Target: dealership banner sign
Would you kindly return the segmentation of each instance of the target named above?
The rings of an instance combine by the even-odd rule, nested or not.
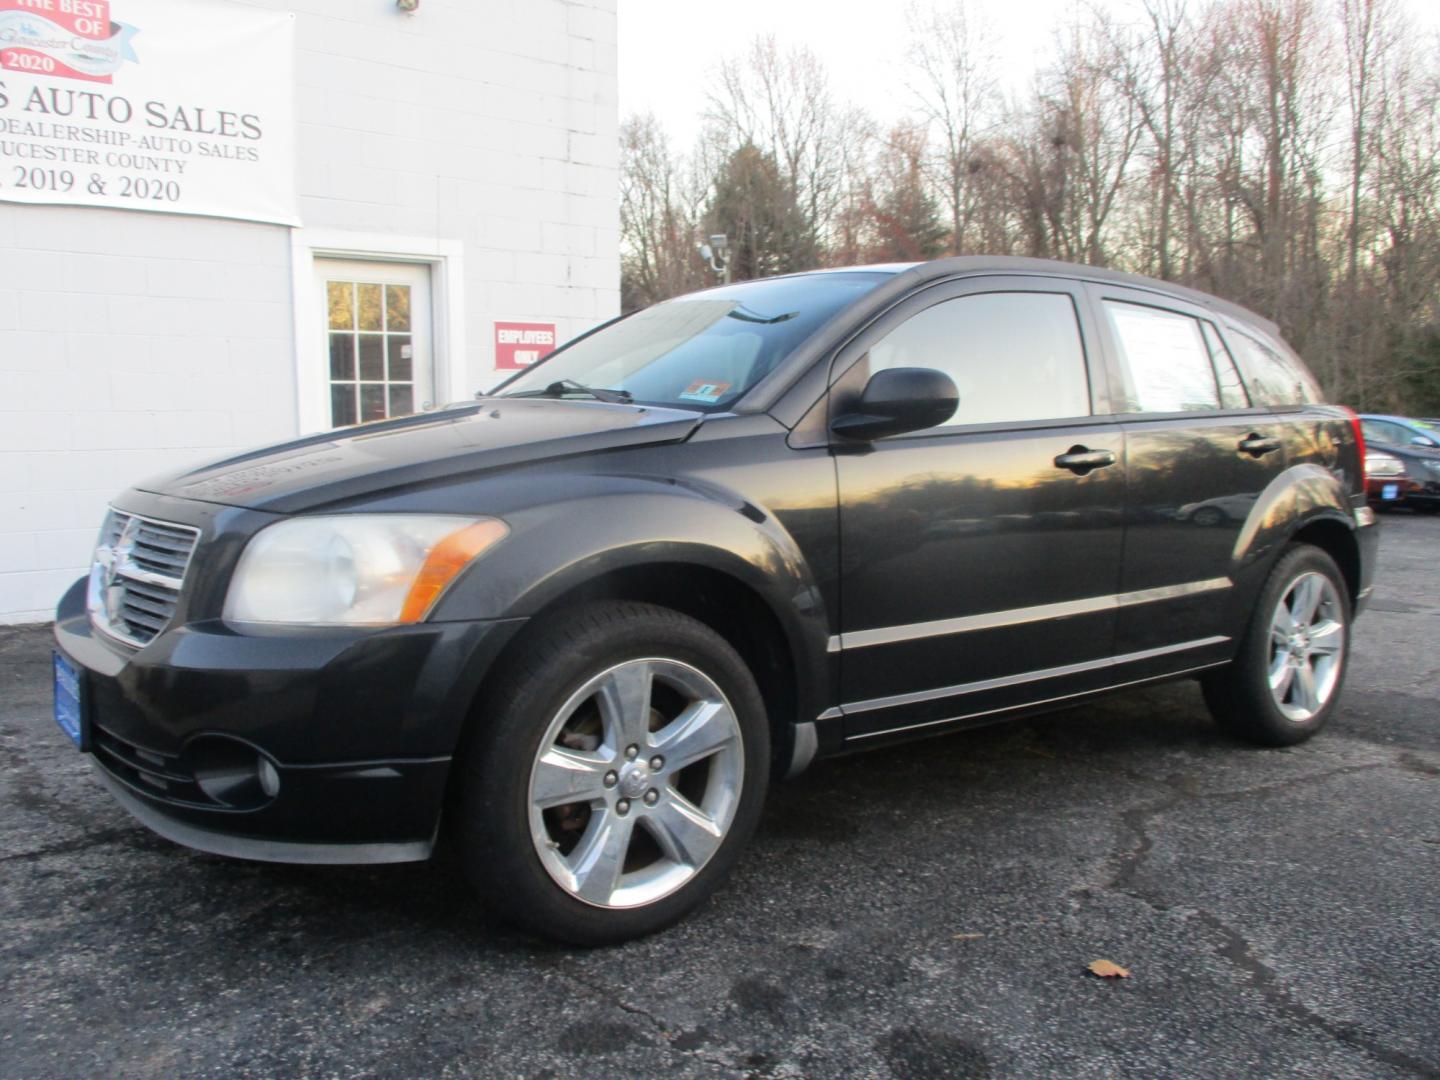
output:
[[[293,75],[294,15],[205,0],[0,0],[0,201],[98,206],[297,224]]]

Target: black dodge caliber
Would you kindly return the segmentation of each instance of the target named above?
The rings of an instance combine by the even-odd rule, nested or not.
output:
[[[207,851],[260,860],[341,863],[424,860],[444,831],[478,892],[535,932],[582,944],[621,940],[671,923],[717,888],[757,824],[768,783],[824,757],[1053,709],[1120,687],[1194,675],[1220,725],[1251,742],[1291,745],[1316,733],[1338,705],[1354,617],[1368,595],[1377,532],[1365,503],[1362,437],[1351,413],[1323,403],[1313,379],[1267,321],[1203,294],[1128,275],[1041,261],[966,257],[923,264],[819,272],[739,284],[680,298],[599,327],[472,403],[289,442],[139,485],[116,498],[99,536],[92,573],[64,596],[56,616],[56,715],[122,805],[161,836]]]

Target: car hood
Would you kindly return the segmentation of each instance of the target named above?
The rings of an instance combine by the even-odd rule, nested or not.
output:
[[[703,419],[702,413],[685,410],[551,399],[493,400],[318,435],[260,449],[180,473],[155,478],[136,486],[147,492],[280,513],[294,513],[403,486],[575,454],[685,439]]]

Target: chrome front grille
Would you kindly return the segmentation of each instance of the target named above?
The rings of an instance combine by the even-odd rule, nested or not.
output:
[[[138,647],[154,639],[168,624],[177,605],[187,569],[199,536],[195,528],[111,510],[103,525],[89,579],[88,606],[92,624],[106,634]]]

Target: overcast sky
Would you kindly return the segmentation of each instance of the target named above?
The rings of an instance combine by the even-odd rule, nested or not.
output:
[[[904,0],[717,0],[619,0],[619,99],[622,118],[636,112],[654,111],[681,150],[687,149],[698,131],[708,78],[720,59],[744,51],[755,35],[772,33],[782,46],[805,44],[824,62],[838,96],[856,102],[883,121],[910,111],[906,86]],[[1051,54],[1052,29],[1076,8],[1075,0],[964,0],[970,11],[984,11],[995,27],[1001,61],[1010,72],[1013,89],[1023,89],[1036,65]],[[1400,0],[1425,28],[1440,33],[1440,3],[1435,0]],[[1133,10],[1133,0],[1100,0],[1118,12]]]

